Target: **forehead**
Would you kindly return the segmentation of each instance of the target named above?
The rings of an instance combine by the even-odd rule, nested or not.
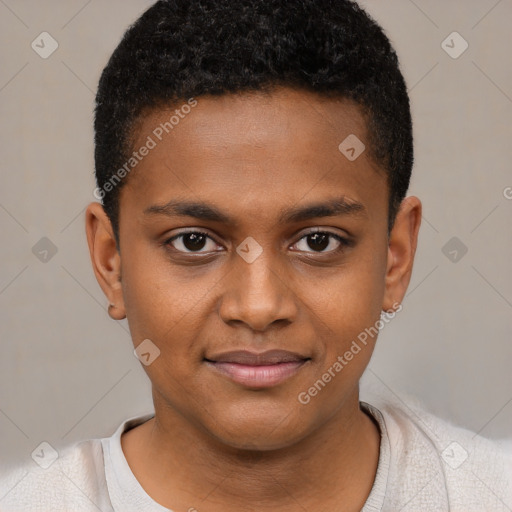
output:
[[[245,208],[247,214],[275,208],[281,203],[289,205],[301,201],[315,201],[329,195],[342,196],[379,208],[387,206],[387,191],[385,173],[378,168],[365,150],[355,160],[347,158],[343,141],[348,140],[359,152],[368,141],[366,122],[359,107],[348,100],[323,98],[313,93],[282,88],[269,93],[248,93],[196,98],[197,104],[185,101],[166,108],[155,109],[143,116],[137,124],[136,139],[133,147],[135,151],[145,145],[153,146],[138,163],[121,192],[121,208],[126,197],[132,207],[143,210],[151,203],[166,203],[175,196],[195,200],[204,199],[233,210]]]

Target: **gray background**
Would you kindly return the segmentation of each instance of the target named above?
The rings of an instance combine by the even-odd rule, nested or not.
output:
[[[2,463],[27,458],[43,439],[58,448],[80,439],[110,435],[123,419],[153,410],[149,382],[134,354],[126,322],[115,323],[107,317],[105,300],[91,270],[84,232],[84,208],[93,199],[93,99],[100,72],[127,26],[152,2],[145,0],[46,0],[0,0],[0,80],[1,152],[0,225],[2,231],[0,281],[0,459]],[[372,361],[364,379],[363,398],[375,392],[393,395],[407,404],[416,395],[432,413],[493,438],[510,436],[512,428],[512,317],[511,226],[512,202],[511,144],[512,68],[510,64],[512,0],[464,0],[366,0],[361,2],[385,28],[398,52],[409,87],[415,123],[416,161],[410,193],[422,198],[424,217],[412,281],[401,313],[383,329]],[[48,59],[42,59],[30,46],[43,30],[49,32],[60,46]],[[455,60],[440,45],[455,30],[469,43],[469,48]],[[45,236],[58,248],[54,255],[31,250]],[[460,42],[447,40],[457,51]],[[455,236],[455,245],[446,245]]]

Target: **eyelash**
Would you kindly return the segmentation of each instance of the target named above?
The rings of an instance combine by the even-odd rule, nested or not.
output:
[[[307,237],[318,233],[327,235],[339,242],[339,246],[336,249],[328,251],[297,251],[300,252],[305,252],[315,254],[336,254],[344,251],[344,249],[353,245],[351,240],[331,231],[316,229],[302,235],[298,241],[292,245],[295,245]],[[172,242],[185,236],[191,234],[203,235],[214,242],[219,245],[209,234],[203,231],[188,230],[175,235],[165,241],[164,245],[181,254],[210,254],[213,252],[221,252],[219,251],[208,251],[204,252],[198,251],[182,251],[172,246]]]

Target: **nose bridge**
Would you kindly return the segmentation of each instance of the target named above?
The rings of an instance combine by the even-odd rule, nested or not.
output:
[[[249,240],[247,247],[242,243],[239,247],[233,263],[236,267],[230,274],[230,281],[222,300],[220,312],[222,317],[225,322],[241,321],[255,330],[263,330],[278,320],[292,322],[296,314],[295,304],[292,291],[286,282],[286,277],[283,273],[284,267],[279,264],[279,259],[271,249],[261,249],[255,259],[247,258],[243,255],[256,249]],[[246,253],[242,252],[245,248]]]
[[[251,263],[245,262],[240,262],[239,269],[237,273],[243,291],[245,287],[247,297],[254,296],[267,295],[276,299],[283,284],[278,275],[279,269],[275,267],[277,258],[273,258],[270,250],[266,250]]]

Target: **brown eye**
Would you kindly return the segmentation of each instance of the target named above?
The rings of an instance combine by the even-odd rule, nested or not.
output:
[[[348,241],[339,235],[330,232],[320,231],[316,231],[307,234],[300,239],[294,246],[295,250],[303,252],[329,253],[333,252],[341,251],[344,247],[349,245]]]
[[[329,235],[325,233],[314,233],[307,236],[307,243],[310,248],[315,251],[323,251],[329,244]]]
[[[211,252],[217,250],[217,245],[206,233],[198,232],[185,232],[175,236],[168,240],[166,243],[178,251],[187,253],[200,252]]]

